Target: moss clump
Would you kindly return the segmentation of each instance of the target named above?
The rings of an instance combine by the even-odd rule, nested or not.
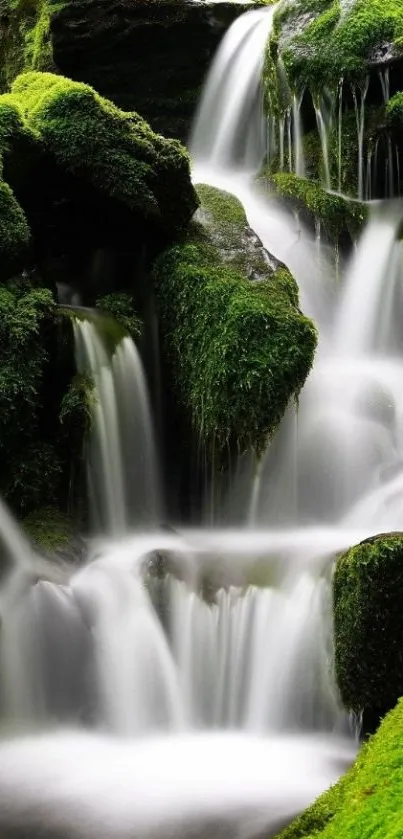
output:
[[[94,384],[89,375],[77,373],[70,382],[69,386],[62,399],[61,403],[59,416],[60,422],[67,434],[71,447],[76,455],[81,453],[83,444],[91,429],[94,403],[95,399]]]
[[[133,297],[129,294],[125,292],[115,292],[104,296],[96,301],[96,307],[110,315],[122,326],[126,333],[136,341],[141,337],[143,326],[142,321],[136,313],[134,303]]]
[[[300,178],[290,173],[277,173],[269,175],[269,184],[280,197],[290,200],[297,210],[305,211],[312,219],[320,222],[323,234],[337,242],[347,231],[354,240],[365,223],[367,216],[366,206],[357,202],[351,202],[338,195],[329,193],[317,182]]]
[[[189,161],[187,154],[177,141],[167,140],[153,132],[144,120],[135,113],[125,113],[100,96],[88,85],[73,82],[65,78],[47,73],[29,72],[18,77],[12,87],[12,99],[21,110],[27,127],[38,136],[43,147],[60,167],[110,198],[122,204],[146,221],[150,220],[163,231],[170,234],[184,228],[197,206],[197,199],[190,180]]]
[[[403,129],[403,92],[397,92],[389,101],[386,106],[386,124],[394,128]]]
[[[183,243],[172,248],[159,257],[154,268],[154,277],[166,350],[172,366],[172,375],[179,399],[190,417],[197,432],[206,443],[214,441],[222,447],[229,443],[243,450],[262,451],[282,416],[291,397],[298,394],[311,367],[316,344],[316,332],[314,326],[298,309],[282,267],[280,277],[266,265],[265,280],[253,283],[239,270],[223,259],[221,252],[206,231],[194,225]],[[229,222],[228,207],[223,210],[225,224]],[[241,220],[236,208],[235,225]]]
[[[52,507],[40,509],[30,514],[21,521],[22,525],[29,538],[33,541],[36,546],[47,551],[54,551],[67,546],[73,537],[73,526],[71,520],[57,509]]]
[[[270,50],[279,48],[292,84],[298,88],[307,85],[312,91],[321,90],[326,83],[335,87],[342,76],[358,81],[362,80],[376,60],[376,52],[384,53],[386,44],[394,56],[403,54],[403,8],[400,0],[357,0],[344,12],[340,0],[298,0],[298,2],[286,5],[278,11],[276,23],[276,39]]]
[[[333,787],[319,798],[316,803],[280,834],[278,839],[399,839],[403,834],[403,819],[401,805],[403,790],[403,701],[400,701],[396,708],[387,715],[377,733],[362,747],[356,762],[346,775]]]
[[[356,711],[367,709],[388,709],[394,706],[398,698],[403,695],[403,627],[402,610],[403,586],[403,533],[376,536],[352,548],[337,560],[334,581],[334,608],[336,676],[343,700],[346,706]]]

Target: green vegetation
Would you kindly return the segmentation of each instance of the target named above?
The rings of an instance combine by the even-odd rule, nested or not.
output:
[[[23,267],[30,241],[30,230],[24,213],[8,184],[0,181],[0,280],[7,278]]]
[[[359,82],[364,79],[378,49],[384,48],[385,44],[393,45],[393,55],[403,54],[403,8],[400,0],[356,0],[346,12],[342,12],[340,0],[297,0],[296,4],[286,4],[276,15],[275,36],[270,48],[272,56],[280,50],[291,84],[299,89],[307,85],[311,91],[322,91],[326,83],[334,89],[342,76]]]
[[[403,92],[397,92],[389,101],[386,106],[386,122],[390,127],[401,129],[403,128]]]
[[[60,167],[110,198],[120,203],[146,220],[151,220],[167,234],[180,230],[186,225],[197,206],[197,200],[190,180],[188,155],[179,143],[154,134],[145,121],[135,113],[125,113],[97,94],[91,87],[48,73],[29,72],[18,77],[12,86],[11,99],[20,110],[27,126],[40,140],[43,147]]]
[[[96,307],[113,317],[117,323],[121,325],[127,334],[131,336],[134,341],[138,341],[141,336],[143,328],[143,322],[136,313],[133,297],[129,294],[125,292],[115,292],[104,296],[96,301]]]
[[[351,769],[336,785],[326,792],[303,814],[279,835],[278,839],[399,839],[403,834],[403,816],[401,806],[401,799],[403,792],[403,701],[400,701],[396,708],[388,714],[377,732],[361,749],[357,760]]]
[[[2,26],[0,32],[0,91],[8,88],[17,75],[25,70],[51,70],[53,66],[52,51],[50,33],[50,0],[4,0],[2,11]],[[61,7],[62,3],[53,3],[51,9],[56,10]]]
[[[183,242],[167,251],[158,258],[153,270],[166,351],[172,365],[172,378],[180,402],[192,420],[193,426],[204,440],[222,447],[229,443],[243,450],[253,449],[258,453],[264,449],[269,435],[274,431],[290,399],[297,396],[311,367],[316,344],[316,332],[312,323],[297,308],[293,280],[283,266],[276,271],[266,264],[265,280],[250,282],[238,267],[234,267],[217,246],[215,234],[212,238],[207,230],[194,224]],[[224,226],[230,224],[230,213],[237,228],[241,219],[238,207],[232,202],[223,207],[221,218]],[[220,200],[226,201],[225,193]]]
[[[92,423],[92,416],[95,398],[94,387],[94,383],[89,375],[77,373],[71,381],[67,390],[63,396],[60,407],[59,419],[64,431],[67,435],[71,447],[72,457],[76,456],[79,457],[82,453],[83,442],[90,432]]]
[[[40,435],[41,389],[47,357],[45,334],[54,317],[54,301],[49,290],[41,288],[32,288],[28,278],[21,278],[0,287],[0,458],[2,465],[0,480],[0,491],[13,507],[22,510],[27,510],[36,506],[37,502],[46,499],[52,501],[60,475],[60,465],[54,448]]]
[[[21,523],[25,531],[28,536],[38,548],[53,552],[68,545],[73,536],[73,524],[69,518],[53,507],[39,509],[25,517]]]
[[[312,220],[320,221],[323,234],[336,241],[347,232],[354,240],[362,228],[367,218],[367,210],[365,206],[357,202],[351,202],[338,195],[328,193],[318,182],[300,178],[290,173],[269,174],[268,179],[269,186],[274,189],[275,193],[283,198],[289,199],[297,210],[306,211]]]
[[[336,674],[342,698],[346,706],[356,711],[364,709],[388,709],[393,707],[399,697],[403,695],[403,626],[401,605],[403,593],[403,533],[376,536],[352,548],[337,561],[334,583],[334,612],[335,634]]]

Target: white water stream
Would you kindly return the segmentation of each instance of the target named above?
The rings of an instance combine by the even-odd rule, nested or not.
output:
[[[92,374],[95,383],[94,428],[89,461],[91,495],[101,527],[114,541],[94,540],[85,567],[59,570],[59,579],[41,569],[7,519],[2,529],[14,566],[1,587],[0,690],[3,739],[0,745],[0,832],[3,839],[14,839],[15,833],[35,839],[45,827],[53,839],[126,839],[213,833],[244,838],[273,835],[345,770],[356,750],[336,691],[332,669],[331,578],[333,555],[375,532],[403,527],[403,398],[400,385],[403,369],[399,324],[401,253],[396,241],[400,209],[373,218],[340,289],[333,287],[332,260],[294,216],[254,187],[251,178],[261,162],[263,129],[259,82],[265,44],[272,23],[273,9],[255,10],[237,20],[225,38],[207,83],[193,134],[194,178],[227,188],[242,200],[250,223],[267,248],[290,267],[299,282],[302,308],[316,319],[321,333],[317,362],[302,395],[298,415],[291,405],[256,477],[248,478],[248,463],[240,463],[228,503],[236,527],[168,532],[156,529],[158,506],[150,415],[141,365],[130,338],[124,339],[110,358],[94,325],[82,320],[76,324],[79,369]]]

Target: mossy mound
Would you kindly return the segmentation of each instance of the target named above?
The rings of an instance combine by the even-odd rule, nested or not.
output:
[[[336,676],[342,698],[346,706],[358,712],[363,710],[390,709],[403,694],[403,624],[402,609],[403,587],[403,533],[393,533],[374,537],[352,548],[337,560],[334,582],[334,619]]]
[[[312,227],[317,220],[321,226],[321,233],[324,237],[333,242],[338,242],[349,236],[351,240],[355,240],[365,223],[368,215],[367,208],[362,203],[349,201],[341,196],[327,192],[318,182],[300,178],[291,173],[280,172],[282,173],[267,173],[267,183],[269,187],[275,194],[289,202],[297,211],[301,212],[305,220]]]
[[[312,806],[279,835],[278,839],[399,839],[403,834],[403,816],[401,806],[403,791],[403,701],[400,701],[396,708],[387,715],[377,733],[363,746],[355,763],[346,775],[333,787],[319,798],[316,803]]]
[[[215,233],[212,237],[206,229],[194,224],[183,242],[167,251],[158,258],[153,271],[166,350],[172,366],[172,378],[177,394],[200,438],[206,442],[215,442],[219,448],[232,444],[241,451],[251,449],[261,452],[281,418],[290,399],[298,394],[312,365],[316,342],[316,331],[311,321],[302,315],[297,306],[293,281],[284,265],[276,271],[267,266],[264,280],[250,282],[237,263],[234,267],[218,247]],[[233,223],[235,230],[247,223],[237,207],[224,193],[221,218],[225,228]]]
[[[188,155],[178,142],[167,140],[154,133],[143,119],[135,113],[126,113],[98,95],[91,87],[48,73],[29,72],[19,76],[13,84],[11,92],[13,101],[17,104],[29,129],[37,135],[43,147],[59,167],[86,182],[101,193],[122,204],[145,220],[152,220],[168,234],[181,229],[186,225],[197,206],[196,196],[190,180]]]
[[[346,5],[339,0],[297,0],[297,2],[283,6],[276,15],[276,35],[271,49],[280,50],[291,84],[299,89],[307,85],[311,91],[322,91],[326,83],[335,91],[340,78],[345,77],[358,82],[364,79],[370,68],[377,64],[403,55],[403,7],[400,0],[354,0]]]

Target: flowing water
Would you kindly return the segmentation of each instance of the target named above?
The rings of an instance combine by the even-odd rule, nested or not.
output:
[[[403,527],[403,421],[401,324],[401,247],[397,240],[403,214],[396,204],[373,216],[340,287],[334,285],[333,255],[289,212],[252,184],[266,146],[259,81],[274,9],[253,10],[235,22],[224,39],[206,85],[192,136],[195,179],[231,190],[243,202],[250,224],[268,250],[288,265],[298,280],[302,309],[315,318],[321,333],[317,361],[301,397],[298,414],[291,404],[258,471],[246,458],[240,461],[228,495],[216,511],[217,521],[226,518],[226,527],[168,530],[157,527],[161,508],[150,410],[142,366],[133,342],[127,337],[108,344],[94,319],[78,319],[75,325],[78,370],[94,380],[93,429],[88,458],[89,486],[96,530],[82,568],[48,565],[33,554],[6,513],[0,512],[0,525],[8,561],[0,595],[0,705],[3,738],[0,745],[0,831],[3,838],[42,836],[44,825],[53,839],[124,839],[210,833],[242,839],[273,835],[336,778],[353,759],[355,747],[335,686],[332,667],[331,580],[334,555],[372,533]],[[280,129],[282,163],[286,143],[293,145],[291,113]],[[294,124],[299,121],[300,101],[294,100]],[[295,146],[291,158],[302,161]]]

